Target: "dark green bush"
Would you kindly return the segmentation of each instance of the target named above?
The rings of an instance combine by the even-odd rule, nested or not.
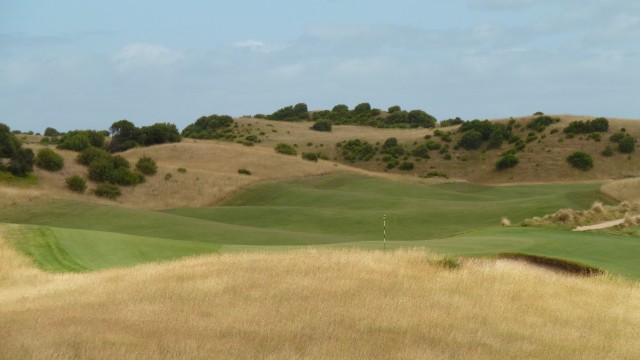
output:
[[[218,139],[231,140],[233,133],[233,127],[234,121],[232,117],[227,115],[211,115],[207,116],[203,116],[197,119],[194,123],[189,125],[182,131],[181,136],[196,139]]]
[[[414,169],[414,163],[410,162],[403,162],[399,165],[399,169],[405,171],[409,171]]]
[[[477,149],[482,145],[483,138],[481,133],[475,130],[471,130],[464,133],[464,134],[458,143],[458,145],[462,147],[467,150],[473,150]]]
[[[63,157],[54,151],[48,148],[41,148],[38,152],[35,158],[35,165],[39,168],[52,172],[61,170],[64,166],[64,161]]]
[[[114,156],[110,158],[100,158],[93,160],[89,166],[89,178],[94,181],[99,182],[107,182],[119,185],[135,185],[144,182],[144,176],[131,172],[129,162],[121,156]]]
[[[497,161],[495,165],[497,170],[501,170],[514,167],[520,162],[514,154],[507,154]]]
[[[586,171],[590,170],[593,166],[593,162],[592,158],[589,154],[582,152],[575,152],[568,157],[567,160],[572,166],[581,170]]]
[[[318,131],[322,131],[329,132],[332,130],[332,124],[330,120],[326,120],[322,119],[317,121],[312,125],[311,129]]]
[[[106,182],[108,183],[102,183],[97,186],[93,191],[96,196],[111,199],[115,199],[120,196],[121,196],[121,192],[120,188],[116,185]]]
[[[275,150],[276,152],[282,154],[295,156],[297,153],[296,149],[292,146],[288,144],[282,143],[278,143],[280,144],[276,145]]]
[[[412,150],[411,154],[415,157],[426,159],[430,159],[429,149],[427,144],[422,144]]]
[[[43,135],[48,137],[57,136],[61,135],[56,129],[49,127],[48,126],[45,130]]]
[[[405,152],[404,148],[398,142],[397,138],[393,137],[387,139],[386,140],[382,146],[381,151],[381,153],[390,155],[396,157],[403,155]]]
[[[109,159],[112,155],[107,151],[103,149],[91,146],[79,152],[81,153],[76,157],[76,161],[81,164],[87,166],[93,161],[99,158]]]
[[[544,131],[547,127],[551,125],[560,121],[560,119],[544,115],[541,115],[531,120],[527,123],[526,128],[540,132]]]
[[[137,162],[136,165],[136,169],[141,173],[145,175],[154,175],[157,171],[157,165],[155,160],[150,157],[146,156],[142,156]]]
[[[78,175],[75,175],[68,177],[65,181],[67,188],[73,192],[82,193],[86,190],[87,185],[85,179]]]
[[[91,146],[101,148],[105,146],[105,136],[104,132],[92,130],[75,130],[64,134],[59,140],[57,148],[75,151],[81,151]]]
[[[244,175],[252,175],[251,171],[247,169],[243,168],[239,169],[238,168],[238,173]]]
[[[304,152],[302,154],[302,158],[306,160],[317,162],[319,158],[318,153]]]
[[[576,134],[587,134],[595,132],[604,132],[608,131],[609,125],[609,121],[605,118],[597,118],[593,120],[581,121],[573,121],[562,131],[567,134],[571,133]]]
[[[632,153],[635,149],[635,147],[636,139],[629,135],[625,135],[618,143],[619,151],[622,153]]]
[[[367,161],[374,157],[376,152],[375,148],[365,140],[354,139],[339,144],[342,148],[342,154],[346,161],[354,162],[358,160]]]

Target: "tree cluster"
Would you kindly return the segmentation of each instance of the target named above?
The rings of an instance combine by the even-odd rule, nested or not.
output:
[[[254,116],[257,118],[262,118],[270,120],[287,121],[299,121],[308,120],[310,117],[308,109],[307,104],[303,103],[299,103],[293,106],[287,106],[276,111],[270,115],[265,115],[259,114]]]
[[[21,143],[10,130],[10,129],[7,125],[0,123],[0,172],[9,171],[12,175],[21,177],[25,176],[33,170],[35,156],[32,150],[27,148],[23,148]]]
[[[569,133],[576,134],[587,134],[595,132],[607,132],[609,127],[609,123],[607,119],[602,117],[591,120],[583,121],[573,121],[562,131],[567,134]]]
[[[61,149],[76,151],[82,151],[91,146],[100,148],[105,147],[105,137],[109,135],[107,131],[85,130],[74,130],[66,133],[60,137],[57,147]]]
[[[159,144],[181,142],[181,137],[177,128],[174,124],[166,123],[156,123],[150,126],[144,126],[140,128],[136,127],[133,123],[127,120],[121,120],[113,123],[109,129],[112,137],[109,147],[109,151],[113,153],[125,151],[132,148],[140,146],[149,146]]]
[[[328,121],[335,125],[363,125],[384,128],[400,128],[435,127],[437,121],[434,117],[422,110],[404,111],[397,105],[389,108],[387,114],[383,113],[380,109],[372,108],[369,103],[359,103],[353,110],[349,110],[347,105],[341,104],[334,106],[331,111],[327,110],[317,112],[313,114],[313,120],[323,120]]]
[[[231,116],[225,115],[212,115],[199,117],[194,123],[187,126],[182,132],[183,137],[198,139],[220,139],[231,140],[235,137],[233,133],[232,126],[234,124],[234,120]]]

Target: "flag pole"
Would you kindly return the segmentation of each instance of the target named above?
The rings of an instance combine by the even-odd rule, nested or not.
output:
[[[387,214],[383,215],[383,251],[386,251],[386,215]]]

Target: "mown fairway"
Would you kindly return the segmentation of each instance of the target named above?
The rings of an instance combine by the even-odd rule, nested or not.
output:
[[[161,212],[140,210],[63,200],[37,201],[0,209],[1,222],[30,225],[11,229],[16,247],[34,258],[43,268],[56,271],[80,271],[169,259],[195,254],[215,252],[260,249],[278,249],[295,246],[342,246],[381,249],[382,215],[387,214],[387,247],[391,249],[403,247],[427,247],[439,252],[461,255],[481,256],[514,251],[563,258],[578,261],[632,277],[640,277],[640,264],[633,260],[640,254],[640,242],[636,238],[604,234],[575,234],[564,230],[516,228],[500,228],[501,216],[507,216],[516,224],[526,218],[551,213],[560,208],[586,208],[594,201],[602,198],[596,184],[529,185],[496,187],[459,183],[436,185],[417,185],[343,173],[292,181],[263,183],[239,194],[221,206],[208,208],[178,209]]]

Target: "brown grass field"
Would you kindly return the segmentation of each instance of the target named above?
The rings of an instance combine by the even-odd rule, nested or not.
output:
[[[640,201],[640,178],[631,178],[608,182],[601,187],[601,191],[611,197],[619,201]]]
[[[477,359],[640,359],[640,284],[609,277],[574,277],[507,260],[463,260],[461,269],[451,270],[439,264],[439,258],[422,250],[409,250],[389,253],[354,250],[301,250],[282,252],[242,253],[197,257],[174,262],[80,274],[57,275],[41,272],[0,239],[0,359],[201,359],[222,358],[309,359],[386,358]]]

